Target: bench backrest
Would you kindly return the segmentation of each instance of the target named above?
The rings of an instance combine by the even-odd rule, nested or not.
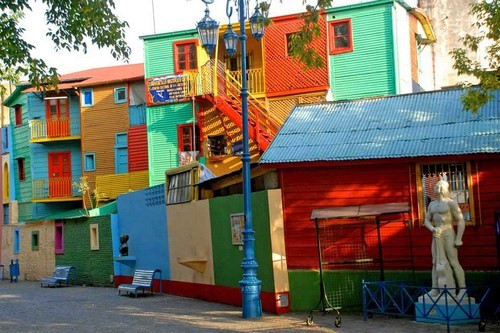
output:
[[[153,278],[155,271],[153,270],[135,270],[132,284],[144,287],[151,287],[153,282]]]
[[[64,279],[69,279],[70,271],[72,267],[73,266],[56,266],[54,271],[53,274],[53,278]]]

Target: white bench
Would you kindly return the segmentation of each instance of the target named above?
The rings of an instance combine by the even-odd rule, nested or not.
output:
[[[150,290],[151,294],[153,294],[153,286],[154,276],[157,271],[160,275],[160,293],[161,291],[161,269],[151,270],[141,270],[137,269],[134,273],[132,284],[122,284],[118,287],[119,295],[121,295],[122,290],[128,294],[133,292],[136,298],[139,290],[142,290],[144,295],[146,289]]]

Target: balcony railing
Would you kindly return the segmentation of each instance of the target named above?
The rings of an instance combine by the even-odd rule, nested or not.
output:
[[[262,68],[256,68],[252,69],[247,70],[248,85],[248,89],[251,94],[261,94],[265,93],[264,74]],[[241,82],[241,71],[226,71],[239,82]]]
[[[102,198],[111,199],[115,199],[118,195],[132,191],[140,190],[149,186],[149,174],[147,170],[143,171],[139,171],[120,174],[114,174],[99,176],[96,177],[96,188]]]
[[[31,132],[30,141],[39,141],[64,140],[74,138],[80,136],[80,118],[62,118],[60,119],[38,119],[30,121],[30,134]]]
[[[74,178],[70,177],[54,177],[50,178],[33,179],[33,185],[32,190],[33,200],[45,200],[54,201],[77,200],[81,199],[81,195],[76,188],[73,187],[72,184],[79,181],[78,177]]]

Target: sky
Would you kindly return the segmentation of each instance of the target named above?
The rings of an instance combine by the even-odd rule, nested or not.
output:
[[[115,13],[120,19],[128,22],[129,27],[126,31],[126,40],[132,51],[129,63],[143,63],[143,46],[139,36],[154,34],[153,17],[153,3],[155,13],[156,33],[162,33],[194,28],[197,22],[203,18],[205,5],[201,0],[115,0],[116,8]],[[33,10],[27,13],[21,24],[26,30],[24,37],[27,41],[35,46],[34,55],[43,59],[50,66],[56,67],[61,75],[91,68],[119,65],[125,62],[115,60],[110,54],[109,49],[100,49],[91,46],[86,54],[74,51],[56,50],[50,39],[46,35],[47,30],[44,16],[45,6],[42,2],[31,0],[30,4]],[[301,0],[272,0],[270,16],[276,16],[302,12],[305,7]],[[223,24],[227,23],[225,0],[216,0],[210,6],[211,17]],[[250,0],[251,7],[255,7],[255,0]],[[237,21],[236,14],[233,14],[232,21]],[[344,2],[352,2],[355,0],[336,0]],[[309,4],[315,1],[308,1]]]

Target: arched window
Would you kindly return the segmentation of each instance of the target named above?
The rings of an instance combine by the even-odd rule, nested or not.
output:
[[[3,197],[5,202],[5,199],[9,200],[10,195],[9,190],[9,171],[8,164],[5,162],[3,166]]]

